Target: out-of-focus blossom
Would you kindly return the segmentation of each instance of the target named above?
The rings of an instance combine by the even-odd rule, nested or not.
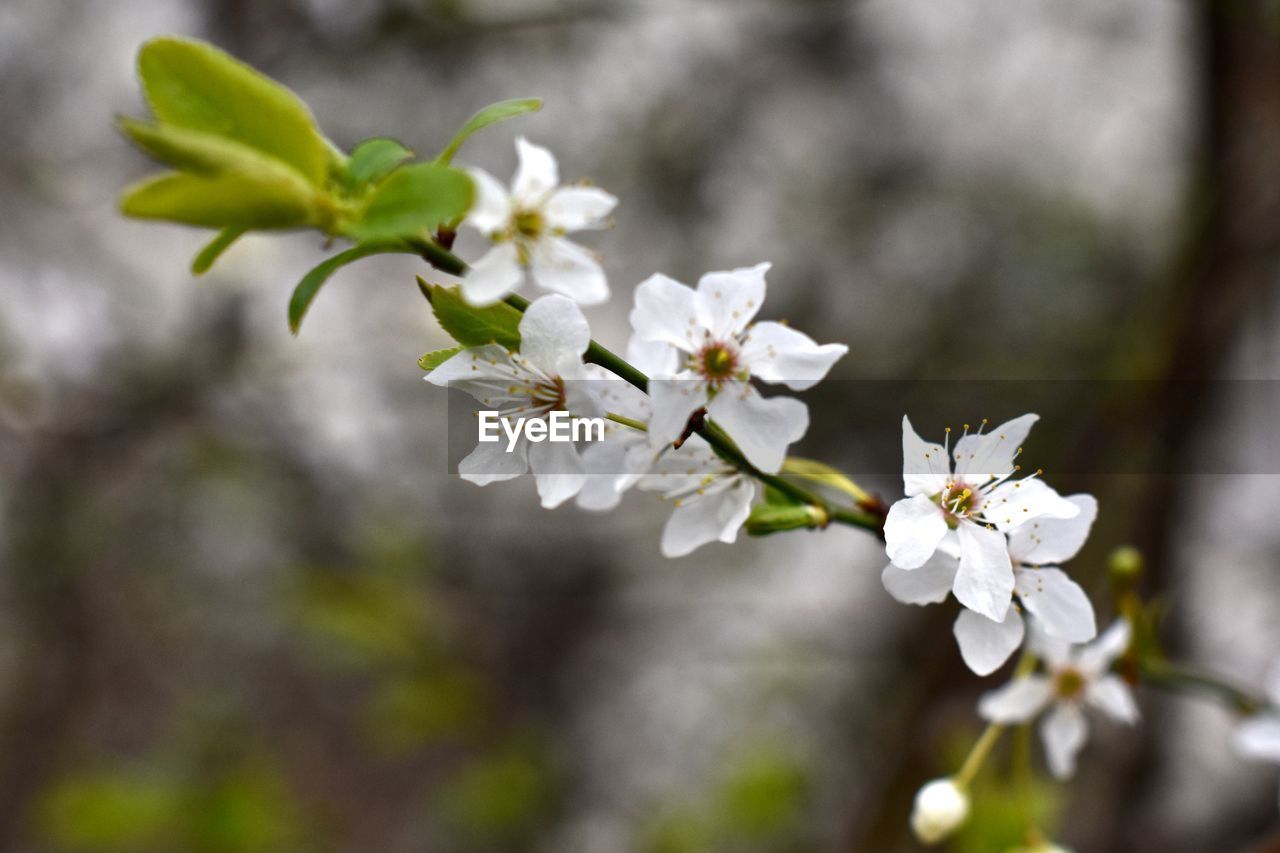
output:
[[[930,845],[940,842],[955,832],[967,819],[970,807],[969,796],[951,777],[931,780],[917,792],[910,819],[912,830],[922,843]]]

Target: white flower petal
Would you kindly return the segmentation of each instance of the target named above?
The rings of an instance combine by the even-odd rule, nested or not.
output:
[[[1079,585],[1058,568],[1020,568],[1015,573],[1015,590],[1024,607],[1038,619],[1047,635],[1072,643],[1082,643],[1093,639],[1098,634],[1092,603]]]
[[[571,186],[556,189],[547,201],[543,210],[548,226],[568,232],[606,227],[608,214],[617,206],[617,198],[604,190],[593,187]]]
[[[1039,478],[1028,478],[1022,480],[1008,481],[998,486],[985,495],[980,507],[983,517],[994,524],[1001,531],[1008,532],[1034,519],[1043,517],[1054,518],[1074,518],[1080,514],[1081,507],[1061,496]]]
[[[957,529],[961,551],[959,568],[953,589],[954,596],[966,607],[996,621],[1003,621],[1010,606],[1014,584],[1014,575],[1003,534],[968,521],[962,521]]]
[[[648,433],[651,446],[657,450],[674,441],[682,434],[692,414],[707,403],[707,390],[705,384],[697,380],[684,378],[674,379],[650,379],[648,386],[652,414],[648,426]]]
[[[939,603],[945,600],[950,593],[958,566],[958,560],[938,550],[923,566],[909,570],[890,564],[882,571],[882,582],[891,596],[902,603],[920,605]]]
[[[644,340],[634,334],[629,341],[626,351],[627,360],[635,367],[647,376],[672,376],[677,372],[680,351],[666,342]]]
[[[1068,778],[1074,774],[1077,754],[1087,739],[1087,722],[1081,710],[1073,703],[1059,703],[1041,724],[1040,730],[1046,753],[1047,763],[1052,775],[1059,780]]]
[[[1028,646],[1031,651],[1043,660],[1051,668],[1058,668],[1073,663],[1072,646],[1069,642],[1052,637],[1047,634],[1039,620],[1034,617],[1028,620],[1029,630]]]
[[[1106,675],[1089,682],[1086,688],[1085,697],[1088,702],[1118,722],[1133,724],[1137,722],[1140,716],[1139,711],[1130,688],[1122,679],[1115,675]]]
[[[629,446],[629,442],[619,439],[606,439],[605,441],[589,443],[582,451],[581,456],[587,478],[576,497],[576,505],[583,509],[593,511],[604,511],[615,507],[621,502]]]
[[[755,266],[707,273],[702,276],[697,287],[695,305],[699,324],[710,331],[713,338],[722,341],[743,331],[762,305],[766,292],[765,275],[772,264],[762,263]]]
[[[590,251],[563,237],[548,236],[539,240],[533,248],[530,263],[530,272],[537,283],[544,288],[568,297],[581,305],[596,305],[607,301],[610,295],[605,274],[597,259]]]
[[[840,344],[819,345],[810,337],[780,323],[768,321],[752,325],[743,340],[741,354],[752,375],[768,382],[781,383],[794,390],[805,390],[824,378],[834,363],[847,352],[848,348]]]
[[[942,445],[925,442],[914,430],[908,418],[904,415],[902,424],[903,430],[903,477],[905,494],[909,497],[917,495],[933,496],[942,492],[951,478],[950,462]]]
[[[559,184],[558,166],[554,157],[548,149],[529,142],[523,137],[517,137],[516,144],[518,159],[518,166],[512,185],[512,194],[523,204],[541,204],[547,194]]]
[[[544,440],[539,442],[529,442],[528,455],[529,467],[536,479],[537,488],[543,508],[553,508],[573,497],[581,490],[587,479],[583,462],[573,443]]]
[[[527,443],[520,439],[510,452],[506,452],[507,444],[505,440],[479,443],[473,451],[459,463],[458,473],[464,480],[481,486],[518,477],[528,471],[528,464],[526,455]]]
[[[508,386],[513,378],[523,372],[514,361],[509,351],[497,344],[489,344],[465,349],[447,360],[424,377],[429,383],[442,387],[452,385],[470,393],[469,386],[478,384],[484,386],[491,382]]]
[[[1244,756],[1274,762],[1280,762],[1280,716],[1270,715],[1259,715],[1246,720],[1236,727],[1233,737],[1233,743],[1236,750]]]
[[[959,439],[953,449],[956,478],[973,486],[980,485],[989,478],[1003,476],[1013,471],[1017,452],[1024,442],[1032,426],[1039,418],[1034,414],[1027,414],[1011,420],[982,434],[968,434]]]
[[[807,405],[793,398],[779,396],[764,398],[748,383],[731,383],[723,386],[707,406],[709,416],[726,430],[748,461],[764,472],[770,474],[777,473],[781,468],[789,445],[803,436],[808,427],[809,419]]]
[[[460,283],[462,295],[469,304],[476,306],[486,306],[497,302],[516,290],[523,279],[524,272],[519,263],[517,249],[514,243],[504,242],[495,245],[471,265],[467,274]]]
[[[1125,653],[1130,643],[1132,634],[1128,620],[1120,619],[1115,622],[1097,639],[1080,650],[1077,660],[1081,669],[1091,676],[1096,676],[1110,669],[1115,660]]]
[[[1005,618],[1002,622],[995,622],[970,610],[962,610],[958,616],[953,629],[964,662],[976,675],[985,676],[999,669],[1020,646],[1024,637],[1025,630],[1021,614],[1014,608],[1009,608]]]
[[[741,477],[732,487],[687,499],[674,509],[664,529],[661,544],[661,551],[664,556],[672,558],[686,555],[702,545],[718,540],[727,543],[734,543],[738,531],[749,515],[755,487]]]
[[[469,225],[488,236],[506,227],[509,223],[511,212],[510,200],[507,192],[500,182],[483,170],[470,167],[467,172],[474,184],[475,194],[472,206],[463,223]]]
[[[690,352],[702,343],[703,331],[697,320],[694,290],[663,274],[654,274],[639,284],[635,292],[635,304],[629,318],[636,337],[643,341],[664,342]]]
[[[913,570],[920,568],[932,557],[941,541],[949,530],[940,507],[923,494],[897,501],[891,507],[885,521],[884,530],[887,554],[892,563],[902,569]]]
[[[978,709],[980,715],[990,722],[1006,724],[1027,722],[1035,717],[1049,704],[1052,694],[1052,687],[1049,679],[1038,674],[1014,679],[1005,685],[983,695],[979,700]]]
[[[1032,565],[1058,565],[1073,558],[1084,545],[1097,514],[1098,506],[1096,498],[1087,494],[1076,494],[1064,499],[1079,508],[1079,513],[1072,518],[1041,517],[1020,525],[1011,530],[1009,536],[1009,551],[1015,562]]]
[[[548,295],[537,299],[528,307],[519,323],[521,339],[520,353],[549,377],[561,376],[566,365],[579,365],[590,341],[590,328],[580,309],[571,299],[561,295]]]

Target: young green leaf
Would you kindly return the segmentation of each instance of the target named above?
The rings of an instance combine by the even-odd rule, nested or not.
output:
[[[470,136],[482,129],[497,122],[523,114],[540,110],[543,101],[535,99],[515,99],[498,102],[481,109],[467,121],[437,158],[436,163],[448,164]]]
[[[364,243],[344,251],[325,260],[308,272],[294,289],[288,308],[288,321],[291,332],[296,335],[300,328],[301,322],[319,290],[330,277],[339,269],[353,262],[376,254],[399,253],[413,253],[412,249],[398,241]]]
[[[430,300],[435,317],[445,331],[464,347],[479,346],[490,343],[497,343],[509,349],[518,349],[520,344],[519,324],[522,317],[521,312],[503,302],[485,307],[475,307],[465,301],[458,287],[447,287],[429,284],[419,277],[419,286]]]
[[[347,227],[348,234],[360,240],[376,240],[415,236],[464,214],[471,205],[474,190],[470,178],[460,170],[433,163],[420,163],[396,169],[380,184],[369,199],[361,217]]]
[[[435,369],[458,353],[462,351],[463,346],[456,346],[454,347],[432,351],[425,354],[418,360],[419,367],[425,371],[430,371]]]
[[[138,53],[138,69],[147,101],[160,123],[225,137],[254,148],[289,164],[310,182],[320,186],[326,175],[329,157],[325,141],[306,105],[290,90],[208,43],[191,39],[160,37],[145,43]]]
[[[349,172],[353,185],[360,186],[379,181],[404,161],[414,156],[412,151],[394,139],[388,138],[373,138],[361,142],[353,149],[348,164]]]
[[[192,262],[192,272],[197,276],[204,275],[216,261],[237,239],[246,232],[243,228],[228,227],[221,230],[198,254]]]
[[[203,132],[165,125],[153,124],[125,117],[118,117],[117,124],[121,131],[150,156],[180,170],[208,176],[235,173],[251,176],[261,173],[276,175],[288,173],[301,185],[310,186],[305,178],[289,165],[256,149],[230,139]]]
[[[126,189],[119,202],[123,214],[139,218],[166,220],[190,225],[218,228],[263,229],[303,227],[313,223],[315,215],[314,190],[289,169],[283,168],[269,181],[262,175],[252,176],[233,174],[210,177],[181,173],[171,173],[145,180]]]

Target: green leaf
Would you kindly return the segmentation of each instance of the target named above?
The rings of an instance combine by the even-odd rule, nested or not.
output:
[[[243,228],[228,227],[221,230],[198,254],[192,262],[192,272],[197,276],[204,275],[216,261],[237,239],[246,232]]]
[[[456,346],[454,347],[432,351],[425,354],[418,360],[419,367],[425,371],[430,371],[435,369],[458,353],[462,351],[463,346]]]
[[[265,229],[302,227],[312,223],[315,215],[313,189],[283,167],[282,174],[250,176],[233,174],[210,177],[181,173],[171,173],[145,180],[126,189],[119,200],[123,214],[139,218],[166,220],[191,225],[216,228]]]
[[[396,169],[380,184],[368,200],[362,217],[347,227],[348,234],[360,240],[374,240],[416,236],[445,222],[460,216],[470,208],[473,195],[473,185],[466,173],[454,168],[432,163],[420,163]]]
[[[448,164],[470,136],[482,129],[497,122],[523,114],[538,111],[542,106],[542,100],[535,99],[515,99],[498,102],[481,109],[467,121],[437,158],[436,163]]]
[[[348,165],[350,177],[354,185],[359,186],[379,181],[405,160],[413,157],[413,152],[396,140],[389,138],[374,138],[360,142],[352,151]]]
[[[481,346],[490,343],[496,343],[512,350],[518,349],[520,344],[519,324],[523,314],[505,303],[482,307],[469,305],[462,296],[459,288],[428,284],[419,277],[419,284],[430,300],[435,317],[445,331],[464,347]]]
[[[229,138],[288,163],[313,184],[320,185],[325,180],[329,159],[326,142],[306,105],[292,91],[204,41],[162,36],[145,43],[138,54],[138,69],[146,98],[159,123]]]
[[[332,274],[342,267],[360,259],[377,254],[396,253],[413,253],[408,247],[397,241],[360,244],[327,259],[308,272],[295,288],[288,307],[288,319],[291,332],[296,335],[299,331],[302,320],[319,290]]]
[[[262,174],[288,176],[309,189],[309,183],[298,171],[287,164],[258,150],[238,142],[204,132],[144,122],[126,117],[117,117],[117,124],[121,131],[150,156],[179,170],[210,176],[232,173],[249,175]]]

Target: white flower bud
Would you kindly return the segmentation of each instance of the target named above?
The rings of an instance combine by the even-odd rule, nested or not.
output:
[[[950,778],[935,779],[923,786],[916,795],[910,822],[917,839],[926,844],[934,844],[949,836],[965,822],[969,812],[969,798],[958,784]]]

